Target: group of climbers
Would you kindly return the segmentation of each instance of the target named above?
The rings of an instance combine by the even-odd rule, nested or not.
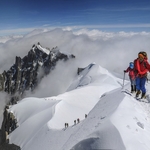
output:
[[[146,94],[146,90],[145,85],[147,78],[147,74],[149,70],[150,73],[150,64],[148,62],[147,53],[143,51],[138,53],[138,58],[133,61],[135,62],[130,62],[129,66],[125,71],[124,69],[124,73],[125,73],[129,72],[129,76],[131,84],[131,93],[136,92],[136,97],[140,97],[139,96],[141,93],[141,98],[145,98]]]

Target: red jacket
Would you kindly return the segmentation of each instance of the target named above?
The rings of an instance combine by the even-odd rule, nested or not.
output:
[[[150,71],[150,65],[147,61],[147,59],[144,59],[141,63],[138,58],[134,61],[135,71],[137,74],[137,76],[143,77],[146,76],[148,71]]]
[[[136,76],[135,75],[135,70],[130,68],[129,66],[126,71],[125,69],[125,72],[129,72],[129,75],[132,80],[134,80]]]

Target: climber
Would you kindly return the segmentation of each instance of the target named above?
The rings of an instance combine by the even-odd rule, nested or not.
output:
[[[134,63],[132,61],[131,63],[130,61],[129,66],[125,71],[124,69],[124,73],[130,72],[129,73],[129,77],[131,85],[131,93],[136,92],[136,79],[134,67]]]
[[[138,54],[138,58],[134,60],[134,67],[136,75],[136,91],[137,89],[136,97],[139,97],[140,93],[141,94],[141,98],[145,98],[146,96],[146,90],[145,85],[147,78],[147,74],[148,70],[150,73],[150,64],[148,62],[147,53],[142,51],[143,52],[139,52]],[[141,92],[141,90],[142,91],[142,95]]]

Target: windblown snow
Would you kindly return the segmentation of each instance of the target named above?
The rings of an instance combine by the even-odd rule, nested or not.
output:
[[[37,45],[38,49],[42,51],[48,55],[49,55],[50,51],[50,50],[47,49],[42,47],[41,45]]]
[[[90,150],[99,149],[128,150],[150,150],[150,105],[149,101],[141,102],[137,101],[134,97],[122,92],[122,79],[117,78],[107,70],[94,62],[83,69],[76,77],[65,93],[56,96],[41,98],[29,97],[22,100],[17,104],[10,107],[9,111],[13,113],[17,119],[18,123],[18,127],[8,136],[9,142],[20,146],[22,150]],[[126,80],[124,88],[130,90],[130,82]],[[150,85],[148,82],[146,85],[148,95],[150,95]],[[73,123],[79,118],[80,122]],[[65,123],[68,123],[68,127],[65,128]]]

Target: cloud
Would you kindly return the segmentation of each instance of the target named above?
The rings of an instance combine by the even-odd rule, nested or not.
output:
[[[0,34],[1,36],[8,35],[21,34],[25,34],[29,32],[30,32],[35,29],[35,27],[33,28],[22,28],[14,29],[16,28],[12,29],[14,28],[8,29],[0,30]]]
[[[84,28],[92,30],[93,29],[104,30],[109,29],[107,30],[114,29],[122,29],[123,31],[128,29],[132,29],[131,28],[135,30],[137,29],[141,31],[149,31],[150,25],[149,23],[145,23],[144,25],[144,23],[134,24],[111,24],[95,25],[75,25],[71,26],[72,23],[65,23],[67,24],[62,24],[58,26],[50,24],[43,24],[43,26],[36,27],[24,28],[16,28],[18,29],[12,28],[8,29],[0,30],[0,36],[17,35],[24,35],[29,33],[33,31],[34,30],[38,30],[36,29],[43,30],[53,30],[57,28],[62,28],[64,30],[69,30],[67,29],[74,30],[79,30]],[[79,24],[79,22],[76,22],[76,24]],[[57,22],[54,23],[56,24],[59,22],[55,23]]]
[[[138,51],[146,51],[150,57],[150,50],[149,52],[150,44],[150,32],[116,32],[118,33],[110,32],[103,32],[99,30],[78,29],[74,30],[70,28],[63,30],[61,28],[57,28],[49,31],[43,30],[35,30],[24,36],[20,38],[10,40],[5,43],[0,43],[0,54],[1,52],[0,61],[0,72],[1,74],[4,70],[8,70],[15,61],[15,56],[20,56],[21,58],[25,56],[31,48],[33,44],[40,42],[43,47],[47,47],[52,48],[58,46],[61,52],[66,53],[75,54],[76,58],[67,62],[59,62],[55,70],[49,75],[42,80],[40,85],[38,88],[38,92],[34,93],[34,97],[35,95],[42,97],[60,94],[65,91],[72,81],[76,75],[77,69],[79,67],[85,67],[91,63],[95,62],[105,68],[112,72],[119,73],[123,78],[123,70],[127,68],[129,63],[130,62],[137,58]]]
[[[38,97],[42,97],[57,96],[59,94],[66,92],[68,88],[71,84],[74,78],[77,74],[77,67],[74,61],[75,60],[70,60],[66,62],[62,61],[58,62],[56,68],[47,76],[43,78],[38,87],[33,93],[28,92],[27,91],[26,96]]]

